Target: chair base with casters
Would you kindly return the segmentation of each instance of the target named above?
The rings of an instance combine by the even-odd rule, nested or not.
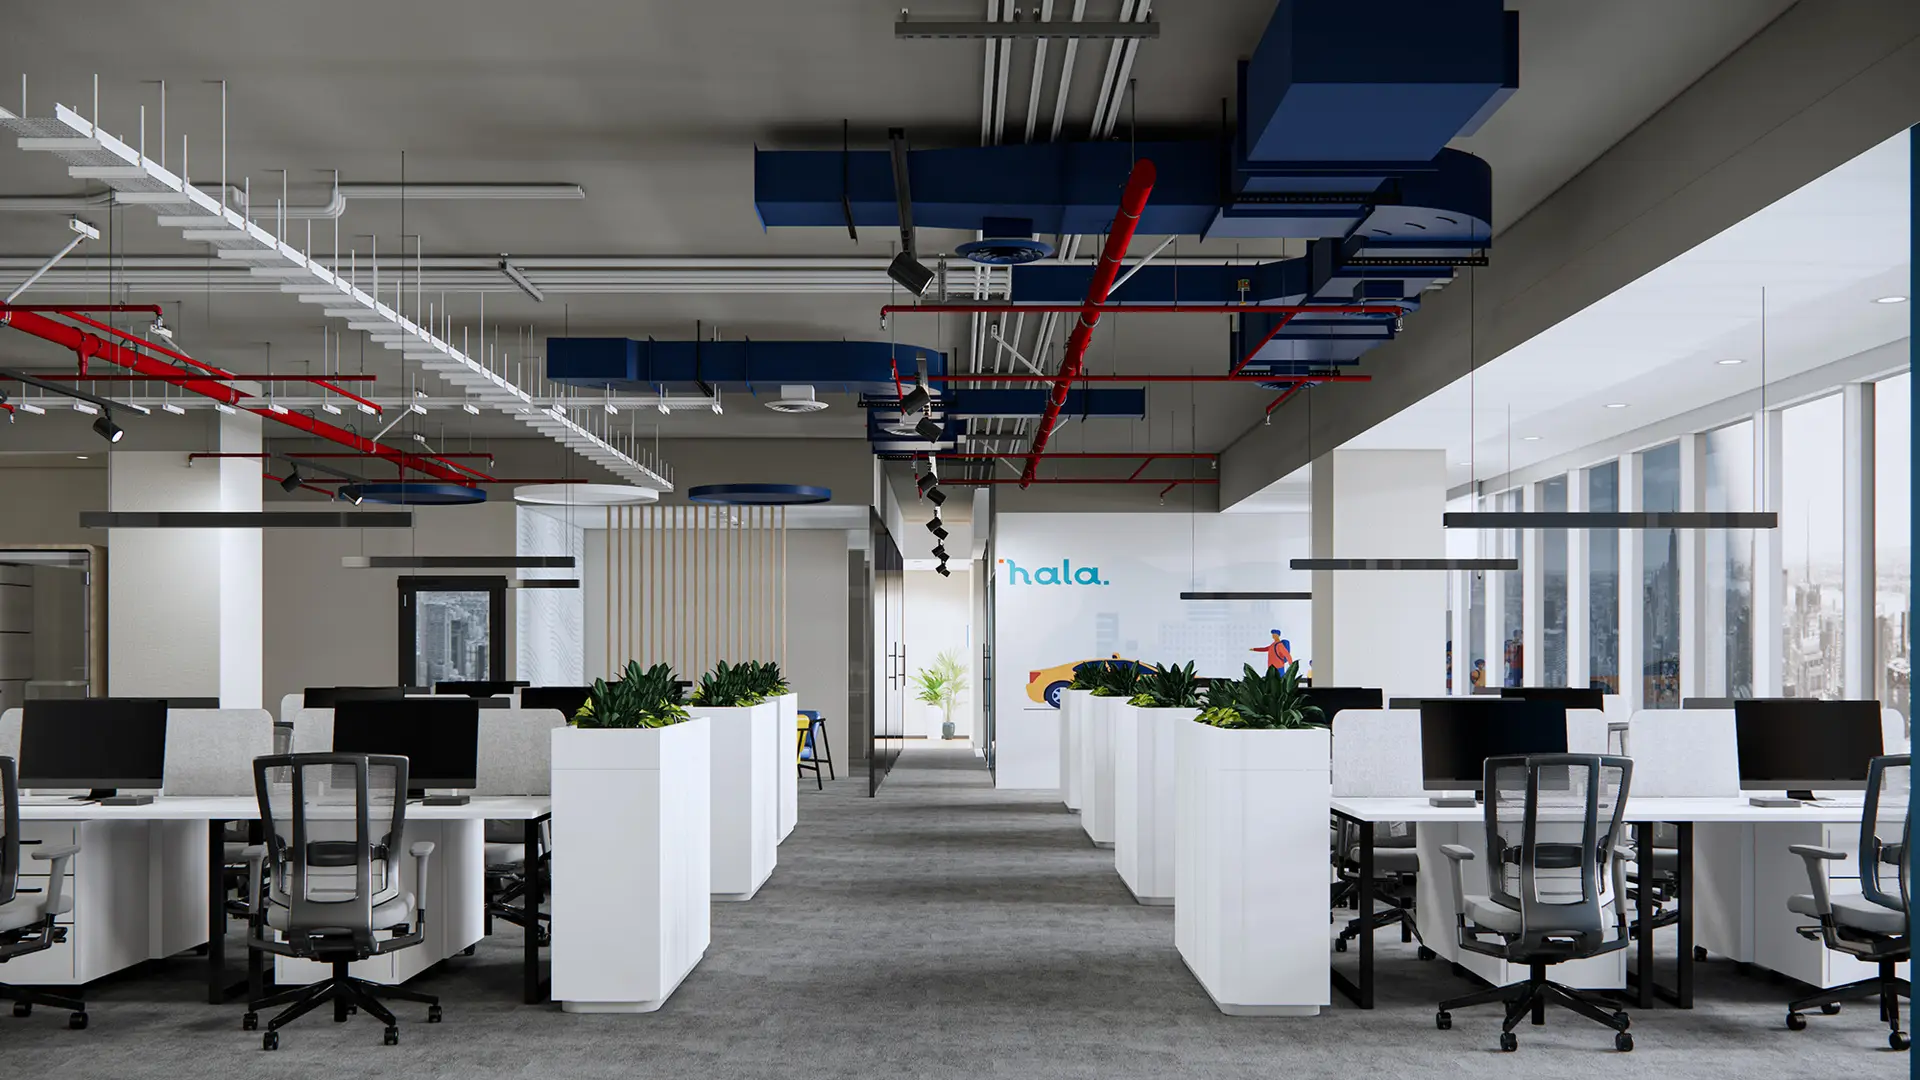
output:
[[[1787,902],[1791,912],[1819,919],[1819,925],[1799,928],[1800,935],[1879,967],[1878,976],[1822,990],[1789,1003],[1786,1024],[1791,1031],[1805,1030],[1807,1011],[1816,1007],[1825,1015],[1838,1014],[1841,1002],[1871,997],[1878,998],[1881,1019],[1889,1025],[1888,1045],[1895,1050],[1909,1050],[1911,1037],[1901,1026],[1899,998],[1911,996],[1909,980],[1898,977],[1897,965],[1910,959],[1906,912],[1875,903],[1863,895],[1829,895],[1819,863],[1844,859],[1842,852],[1810,845],[1792,845],[1790,850],[1804,859],[1816,893],[1795,895]]]
[[[362,1011],[385,1024],[383,1041],[387,1045],[398,1044],[398,1020],[382,1000],[399,1000],[428,1005],[427,1023],[439,1023],[443,1017],[437,997],[402,987],[377,984],[348,975],[350,960],[333,961],[331,976],[314,983],[286,990],[250,1002],[242,1023],[245,1030],[256,1030],[259,1025],[258,1012],[285,1005],[284,1010],[269,1020],[263,1038],[263,1048],[270,1051],[279,1048],[278,1029],[324,1004],[332,1003],[334,1022],[345,1022],[354,1011]]]
[[[1878,998],[1881,1019],[1889,1025],[1888,1043],[1893,1050],[1907,1050],[1910,1046],[1910,1035],[1901,1028],[1899,998],[1911,996],[1909,980],[1898,977],[1896,960],[1881,961],[1879,974],[1875,977],[1840,986],[1832,987],[1789,1003],[1786,1024],[1789,1030],[1800,1031],[1807,1027],[1806,1011],[1816,1008],[1824,1015],[1834,1015],[1841,1012],[1841,1002],[1868,998]]]
[[[1544,1025],[1546,1007],[1552,1005],[1564,1008],[1615,1030],[1615,1049],[1625,1052],[1633,1049],[1629,1015],[1596,995],[1546,979],[1545,964],[1531,964],[1527,981],[1494,988],[1441,1002],[1436,1018],[1437,1027],[1442,1031],[1452,1028],[1452,1010],[1497,1002],[1505,1003],[1506,1011],[1500,1037],[1500,1049],[1511,1052],[1517,1049],[1518,1041],[1513,1029],[1530,1016],[1534,1025]]]
[[[35,1005],[69,1011],[69,1028],[84,1029],[88,1024],[85,1001],[76,996],[70,996],[0,982],[0,1001],[11,1001],[14,1017],[28,1017]],[[0,932],[0,963],[15,956],[41,951],[66,940],[66,928],[55,926],[52,916],[47,916],[26,927]],[[5,906],[0,904],[0,919],[6,916]]]
[[[522,822],[488,820],[485,829],[486,934],[492,934],[492,922],[496,919],[535,933],[541,946],[550,945],[550,914],[540,910],[533,917],[534,926],[530,928],[524,902],[529,884],[527,876],[530,871]],[[545,839],[543,834],[542,842],[536,845],[531,871],[540,875],[544,895],[551,895]]]
[[[65,890],[69,863],[80,850],[77,845],[40,846],[31,853],[31,861],[46,864],[47,877],[41,888],[23,891],[20,887],[20,822],[16,766],[12,756],[0,756],[0,972],[11,958],[39,952],[66,940],[67,928],[56,925],[56,918],[73,910],[73,899]],[[86,1005],[80,998],[0,983],[0,1000],[11,1000],[15,1017],[27,1017],[35,1004],[69,1010],[69,1027],[83,1030],[87,1025]]]

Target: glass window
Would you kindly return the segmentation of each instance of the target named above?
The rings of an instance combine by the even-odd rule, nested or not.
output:
[[[1589,531],[1589,685],[1613,693],[1619,693],[1618,605],[1619,601],[1619,533],[1615,530],[1595,529]],[[1592,467],[1587,471],[1588,509],[1594,512],[1617,512],[1619,508],[1619,463],[1615,461]]]
[[[1486,572],[1477,570],[1469,572],[1468,591],[1468,645],[1466,652],[1468,663],[1469,693],[1477,691],[1487,685],[1486,655]]]
[[[1640,530],[1643,560],[1643,621],[1642,664],[1644,708],[1678,708],[1680,695],[1679,678],[1680,602],[1677,530],[1670,529]],[[1641,454],[1643,510],[1655,512],[1677,512],[1680,507],[1680,450],[1678,442],[1657,447]]]
[[[1752,697],[1753,693],[1753,657],[1752,612],[1754,537],[1752,530],[1722,530],[1705,532],[1706,653],[1704,696]],[[1721,512],[1751,511],[1756,504],[1756,475],[1754,467],[1754,424],[1747,420],[1706,434],[1706,475],[1705,510]]]
[[[1543,553],[1542,596],[1543,632],[1540,681],[1545,686],[1565,686],[1568,674],[1567,637],[1568,537],[1565,529],[1544,530],[1542,538]],[[1540,491],[1540,509],[1546,512],[1565,512],[1568,508],[1567,477],[1559,476],[1543,482]]]
[[[1524,594],[1524,572],[1520,570],[1502,571],[1501,656],[1500,685],[1513,687],[1524,686],[1523,598]],[[1500,556],[1505,557],[1519,557],[1521,530],[1503,530],[1500,535]],[[1500,495],[1497,508],[1504,511],[1517,512],[1524,508],[1522,492],[1515,490]]]
[[[1839,395],[1832,395],[1782,411],[1780,524],[1786,584],[1782,628],[1783,640],[1782,695],[1834,699],[1842,696],[1843,617],[1843,404]]]
[[[1880,382],[1874,387],[1875,452],[1875,696],[1888,708],[1897,709],[1910,726],[1910,659],[1911,397],[1910,372]]]

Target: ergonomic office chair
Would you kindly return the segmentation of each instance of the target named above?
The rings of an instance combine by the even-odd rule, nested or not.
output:
[[[56,916],[72,911],[72,898],[65,893],[67,864],[79,849],[77,845],[42,848],[31,853],[33,861],[51,863],[44,888],[21,888],[20,875],[21,829],[15,759],[0,755],[0,850],[0,965],[17,956],[41,951],[66,940],[66,928],[56,926]],[[69,1027],[82,1030],[88,1023],[83,1000],[0,983],[0,1000],[12,1000],[14,1016],[27,1017],[35,1003],[70,1010]]]
[[[797,710],[798,722],[796,772],[812,771],[815,775],[817,789],[824,789],[824,782],[821,777],[820,767],[823,762],[828,768],[828,778],[836,778],[825,728],[825,720],[817,710]]]
[[[258,1028],[258,1010],[284,1005],[289,1007],[269,1021],[261,1043],[266,1050],[278,1049],[278,1029],[323,1003],[332,1002],[335,1022],[344,1022],[356,1007],[383,1021],[387,1045],[398,1043],[397,1020],[379,999],[390,998],[427,1004],[430,1024],[442,1018],[437,998],[401,987],[377,985],[348,975],[349,963],[421,943],[427,908],[425,887],[432,842],[415,842],[408,851],[415,860],[419,897],[402,890],[398,863],[404,841],[408,759],[398,756],[316,753],[261,757],[254,764],[257,798],[266,833],[263,904],[252,922],[251,949],[331,964],[330,977],[250,1002],[242,1023],[246,1031]],[[254,884],[248,895],[263,896],[262,888]]]
[[[550,944],[551,913],[539,911],[534,914],[534,926],[528,928],[524,900],[529,885],[528,873],[542,874],[542,894],[550,896],[549,878],[550,850],[546,826],[541,827],[539,840],[532,852],[527,851],[524,822],[488,819],[484,826],[484,851],[486,883],[488,896],[486,907],[487,933],[491,935],[491,922],[496,918],[536,934],[541,945]]]
[[[1334,951],[1346,952],[1350,942],[1364,933],[1398,925],[1403,943],[1412,942],[1419,936],[1413,913],[1416,901],[1419,864],[1415,826],[1381,822],[1372,824],[1374,831],[1373,875],[1375,901],[1385,905],[1370,913],[1356,913],[1334,939]],[[1336,879],[1331,889],[1334,906],[1357,905],[1360,862],[1358,824],[1342,819],[1334,825],[1334,863]],[[1435,954],[1422,943],[1418,950],[1418,958],[1430,961]]]
[[[1910,755],[1876,757],[1870,764],[1858,855],[1860,894],[1832,895],[1821,862],[1844,859],[1844,853],[1812,845],[1796,844],[1789,849],[1804,860],[1813,892],[1790,897],[1787,907],[1795,913],[1817,918],[1818,926],[1799,928],[1801,935],[1880,967],[1876,977],[1826,989],[1788,1004],[1787,1028],[1797,1031],[1806,1028],[1805,1010],[1816,1005],[1828,1016],[1840,1012],[1840,1001],[1872,996],[1879,998],[1882,1019],[1890,1025],[1889,1044],[1895,1050],[1908,1050],[1911,1041],[1900,1025],[1899,997],[1910,997],[1910,981],[1898,977],[1896,965],[1909,959],[1909,903],[1911,866]],[[1882,835],[1899,831],[1898,842],[1883,840]]]
[[[1616,1050],[1632,1050],[1628,1016],[1593,994],[1547,980],[1546,968],[1561,962],[1588,958],[1624,948],[1629,943],[1622,862],[1617,852],[1632,768],[1630,759],[1611,756],[1548,754],[1490,758],[1485,762],[1486,896],[1464,894],[1461,863],[1476,858],[1471,849],[1451,843],[1440,848],[1449,859],[1459,947],[1528,967],[1528,980],[1441,1002],[1436,1019],[1439,1029],[1450,1029],[1454,1009],[1499,1001],[1507,1006],[1499,1043],[1504,1052],[1518,1048],[1514,1028],[1530,1014],[1535,1025],[1544,1024],[1547,1004],[1558,1005],[1614,1029]],[[1613,907],[1613,936],[1608,937],[1604,909]]]

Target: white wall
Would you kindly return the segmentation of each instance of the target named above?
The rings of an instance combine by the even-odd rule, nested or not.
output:
[[[81,529],[77,520],[80,512],[107,510],[107,473],[103,455],[89,454],[90,461],[44,467],[0,467],[0,546],[38,544],[107,544],[107,530]]]
[[[971,574],[963,569],[972,564],[960,563],[949,578],[930,571],[906,571],[905,576],[904,630],[909,678],[931,665],[941,651],[952,650],[966,667],[967,689],[952,713],[958,739],[971,736],[978,683],[977,657],[971,614]],[[906,732],[909,737],[941,738],[939,709],[913,700],[914,684],[909,681]]]

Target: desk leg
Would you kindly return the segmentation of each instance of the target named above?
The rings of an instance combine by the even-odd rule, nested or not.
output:
[[[1361,1009],[1372,1009],[1374,1005],[1373,984],[1373,934],[1369,928],[1369,920],[1373,910],[1374,898],[1373,866],[1374,862],[1373,829],[1371,823],[1358,821],[1343,814],[1335,814],[1341,820],[1355,824],[1359,846],[1359,879],[1356,885],[1356,901],[1362,929],[1359,937],[1357,982],[1349,979],[1338,968],[1331,971],[1331,984]]]
[[[523,893],[524,934],[523,957],[523,1001],[532,1004],[543,1002],[547,996],[541,974],[538,915],[542,896],[543,860],[539,845],[540,819],[528,819],[524,824],[523,840],[526,881]]]
[[[207,1003],[218,1005],[225,1001],[225,957],[226,917],[224,891],[224,846],[225,820],[214,819],[208,822],[208,864],[209,878],[207,902],[209,924],[207,990]]]
[[[1652,884],[1654,879],[1653,824],[1641,822],[1633,825],[1636,854],[1637,892],[1635,910],[1637,966],[1636,976],[1637,1006],[1645,1010],[1654,1007],[1654,922]]]
[[[1678,822],[1677,858],[1678,868],[1677,897],[1678,913],[1679,953],[1674,1004],[1683,1009],[1693,1009],[1694,955],[1694,935],[1692,887],[1694,826],[1692,822]]]

